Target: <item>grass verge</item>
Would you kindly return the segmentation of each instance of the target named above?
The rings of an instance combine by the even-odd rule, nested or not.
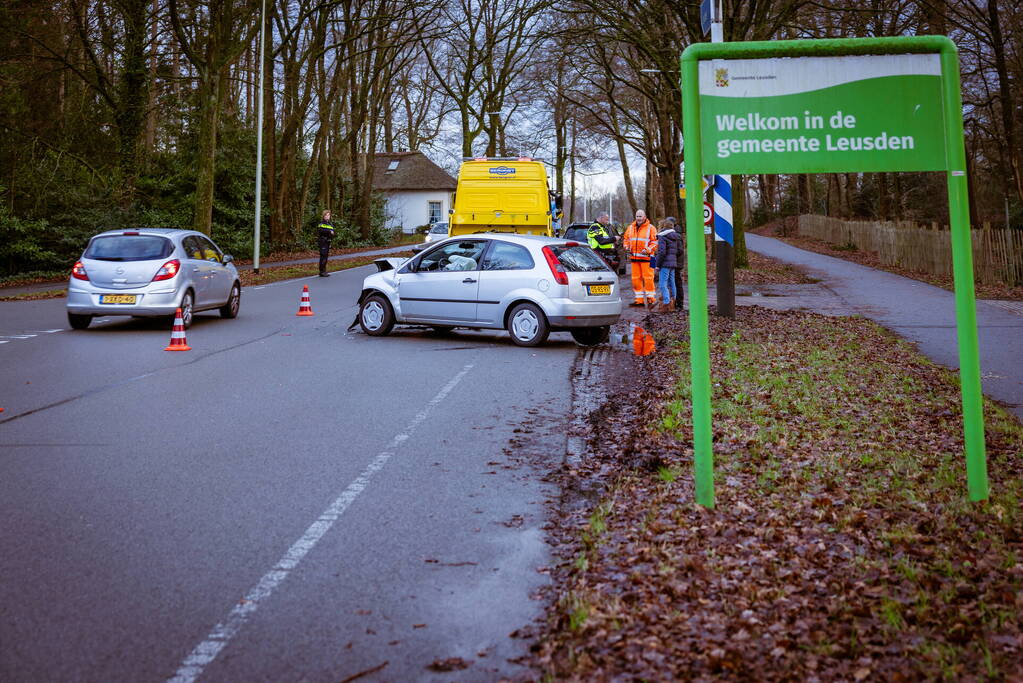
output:
[[[0,294],[0,301],[24,301],[48,299],[59,298],[64,298],[68,295],[66,288],[61,288],[35,292],[30,292],[12,295],[6,295]]]
[[[261,266],[260,273],[256,274],[249,270],[238,271],[243,287],[256,285],[260,285],[283,280],[318,275],[318,263],[284,266]],[[328,262],[328,272],[334,272],[368,265],[381,258],[406,258],[412,256],[412,251],[390,254],[331,261]]]
[[[649,327],[658,339],[658,354],[633,360],[627,393],[615,394],[595,416],[591,458],[567,476],[578,479],[612,471],[610,494],[595,507],[565,514],[553,600],[546,629],[534,647],[536,665],[548,678],[580,680],[732,678],[736,679],[911,680],[950,678],[1013,678],[1023,656],[1023,429],[1017,419],[992,402],[985,405],[992,500],[974,505],[967,500],[957,375],[924,359],[909,345],[867,320],[742,307],[735,322],[712,317],[712,368],[717,507],[709,511],[693,504],[687,319],[650,317]]]

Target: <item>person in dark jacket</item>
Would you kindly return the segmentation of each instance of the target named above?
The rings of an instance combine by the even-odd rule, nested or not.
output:
[[[680,311],[684,310],[684,271],[686,267],[685,258],[685,243],[686,237],[684,227],[673,217],[668,217],[666,220],[670,221],[674,226],[681,239],[680,251],[674,275],[676,293],[675,306],[675,310]]]
[[[326,269],[331,243],[335,234],[335,229],[334,225],[331,221],[331,212],[330,209],[323,211],[321,220],[317,226],[317,242],[319,250],[319,277],[330,277]]]
[[[657,265],[659,270],[658,277],[658,286],[661,301],[655,312],[668,312],[675,309],[675,301],[677,297],[676,278],[675,274],[681,263],[683,251],[683,244],[681,235],[676,231],[674,219],[665,219],[659,222],[659,231],[657,235],[658,248]]]

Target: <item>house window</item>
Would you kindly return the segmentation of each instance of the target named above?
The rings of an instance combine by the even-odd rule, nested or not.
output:
[[[386,169],[385,173],[394,173],[398,167],[400,160],[392,160],[388,165],[387,169]]]
[[[439,222],[442,218],[442,202],[438,201],[428,201],[429,209],[429,223],[432,224]]]

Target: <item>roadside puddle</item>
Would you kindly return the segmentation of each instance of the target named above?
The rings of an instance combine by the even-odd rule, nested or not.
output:
[[[641,326],[632,323],[629,334],[619,335],[613,335],[611,342],[613,347],[619,350],[629,351],[636,356],[648,356],[655,352],[656,348],[656,344],[654,338]]]

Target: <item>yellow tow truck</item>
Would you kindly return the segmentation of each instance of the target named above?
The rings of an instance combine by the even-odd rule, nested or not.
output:
[[[464,160],[458,176],[454,207],[450,213],[448,236],[453,236],[484,232],[506,232],[550,236],[555,236],[552,227],[552,212],[559,211],[549,188],[544,162],[526,157],[503,157],[499,158],[477,158]]]

